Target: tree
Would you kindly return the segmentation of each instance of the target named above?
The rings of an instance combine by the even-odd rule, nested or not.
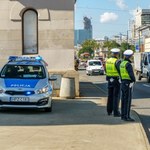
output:
[[[99,49],[100,45],[101,44],[99,44],[94,40],[87,40],[84,42],[83,43],[81,46],[83,47],[79,50],[78,56],[80,57],[81,54],[87,52],[89,53],[92,58],[92,54],[94,53],[94,50]]]
[[[78,57],[82,56],[80,55],[84,53],[89,53],[90,55],[91,56],[93,52],[94,51],[90,48],[92,47],[84,47],[80,49],[78,55]]]
[[[120,48],[120,43],[119,45],[116,41],[112,40],[114,41],[105,41],[103,47],[108,49],[108,58],[111,54],[110,50],[113,48]]]
[[[121,55],[123,58],[123,52],[128,49],[130,49],[134,51],[135,51],[135,49],[134,45],[130,45],[130,44],[126,42],[122,42],[124,43],[121,43],[121,48],[120,46],[121,51]]]
[[[87,41],[83,42],[82,47],[85,47],[83,48],[89,47],[93,50],[98,49],[100,45],[101,44],[99,44],[94,40],[85,40]]]

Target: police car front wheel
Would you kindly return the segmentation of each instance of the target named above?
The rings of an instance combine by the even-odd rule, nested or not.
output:
[[[48,107],[43,110],[46,112],[52,112],[52,106],[50,107]]]

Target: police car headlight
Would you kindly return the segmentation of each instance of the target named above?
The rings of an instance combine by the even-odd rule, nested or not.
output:
[[[42,94],[48,92],[49,88],[48,85],[44,87],[38,90],[37,89],[37,94]]]

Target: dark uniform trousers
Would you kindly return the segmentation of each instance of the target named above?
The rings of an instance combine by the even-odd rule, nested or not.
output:
[[[119,79],[115,79],[111,82],[109,78],[108,83],[108,95],[107,106],[107,110],[108,114],[112,113],[113,111],[114,115],[116,115],[120,112],[118,111],[119,109],[120,94],[120,86]]]
[[[130,118],[130,109],[131,105],[132,91],[132,87],[128,87],[130,86],[130,82],[126,81],[122,81],[121,86],[122,95],[121,100],[121,118],[127,119],[125,118]]]

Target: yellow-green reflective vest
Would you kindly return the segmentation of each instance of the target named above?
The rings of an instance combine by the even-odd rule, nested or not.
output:
[[[115,64],[117,60],[116,58],[109,58],[106,62],[106,75],[108,76],[119,77],[119,74],[116,68]]]
[[[131,79],[126,69],[126,64],[129,62],[127,61],[122,61],[120,65],[120,71],[121,79],[124,79],[131,80]]]

